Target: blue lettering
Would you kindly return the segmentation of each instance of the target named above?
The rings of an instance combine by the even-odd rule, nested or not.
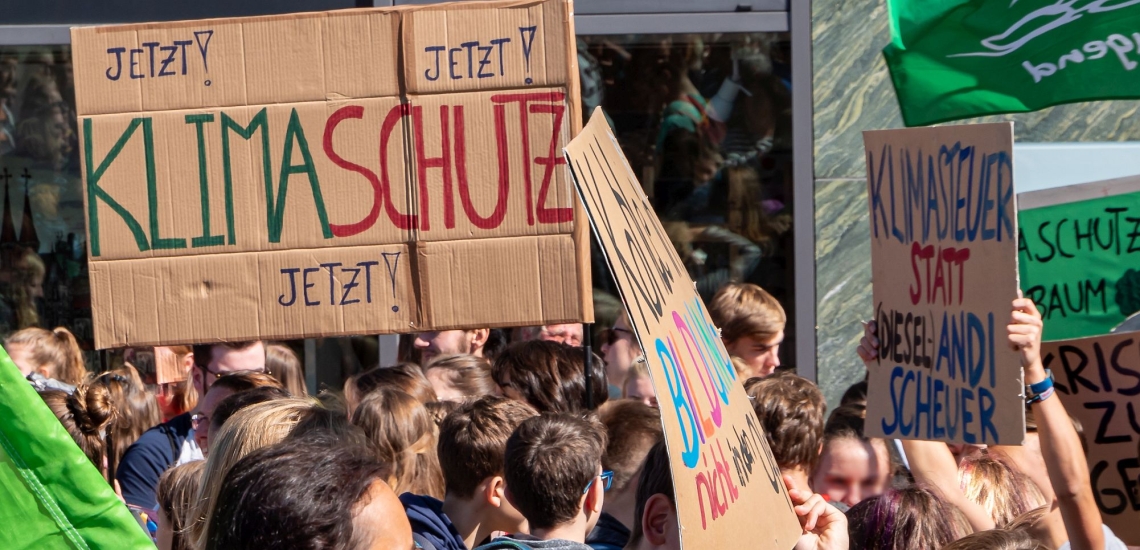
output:
[[[435,81],[439,79],[441,70],[440,63],[441,52],[445,50],[446,46],[430,46],[425,48],[425,52],[428,53],[435,52],[434,73],[434,77],[432,71],[432,66],[425,70],[424,73],[425,78],[429,81]]]
[[[281,273],[289,276],[290,299],[287,301],[284,300],[285,294],[281,295],[278,300],[280,305],[288,307],[294,304],[297,297],[295,275],[301,270],[298,268],[288,268],[286,269],[281,269]]]
[[[974,395],[973,391],[967,388],[960,389],[960,407],[962,418],[962,427],[963,439],[966,443],[975,444],[977,441],[975,434],[970,431],[970,425],[973,420],[973,415],[971,411],[971,405],[966,404],[974,402]]]
[[[699,449],[696,437],[692,437],[697,433],[696,418],[685,397],[675,359],[663,341],[659,337],[655,343],[656,350],[661,361],[675,412],[681,432],[683,448],[682,456],[684,465],[689,468],[693,468],[697,466],[699,455]]]
[[[343,285],[343,294],[340,303],[343,305],[355,304],[360,302],[359,298],[356,298],[349,300],[347,298],[351,291],[351,290],[360,285],[356,281],[360,272],[360,268],[342,268],[342,271],[347,272],[352,272],[352,279],[347,283]]]
[[[978,398],[980,413],[979,423],[983,443],[987,443],[986,436],[988,430],[992,436],[992,440],[988,441],[989,444],[1000,444],[1000,440],[996,428],[993,423],[993,415],[995,411],[995,399],[992,393],[987,389],[983,387],[978,389]]]
[[[320,301],[310,301],[308,293],[308,289],[315,287],[315,283],[310,284],[308,278],[309,274],[319,272],[320,268],[318,266],[313,268],[304,268],[302,273],[303,283],[303,291],[305,303],[306,306],[313,306],[320,305]]]
[[[881,420],[881,424],[884,434],[889,436],[895,432],[898,427],[902,413],[902,404],[896,389],[896,380],[902,377],[903,368],[900,366],[895,366],[892,370],[889,384],[890,390],[893,419],[889,425],[885,418]]]
[[[932,424],[931,437],[935,439],[941,439],[946,437],[946,428],[940,424],[941,414],[943,407],[943,401],[946,396],[948,388],[942,380],[935,378],[933,381],[933,403],[932,401],[933,410],[931,414],[932,418]]]

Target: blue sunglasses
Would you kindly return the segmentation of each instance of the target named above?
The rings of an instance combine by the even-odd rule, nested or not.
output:
[[[592,478],[583,491],[582,494],[586,494],[592,486],[595,480],[600,479],[603,481],[603,490],[608,491],[611,487],[614,474],[613,471],[605,470],[598,477]]]

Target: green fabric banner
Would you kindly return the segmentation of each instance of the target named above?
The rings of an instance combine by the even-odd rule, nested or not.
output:
[[[1036,302],[1044,318],[1044,340],[1072,339],[1107,334],[1140,309],[1140,176],[1025,193],[1018,196],[1019,260],[1020,281],[1023,294]],[[1126,331],[1136,327],[1121,327]]]
[[[155,548],[139,524],[26,380],[5,352],[0,348],[0,548],[7,550],[38,549],[116,549]]]
[[[1140,98],[1140,0],[887,0],[892,39],[884,51],[906,126],[918,126],[984,115],[1031,111],[1058,104],[1095,100]]]

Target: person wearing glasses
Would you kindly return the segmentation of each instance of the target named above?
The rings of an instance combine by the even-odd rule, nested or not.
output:
[[[638,358],[642,356],[643,352],[633,331],[627,310],[623,308],[619,313],[612,327],[604,331],[601,335],[602,346],[601,351],[604,357],[607,381],[612,399],[622,398],[622,390],[631,367]]]
[[[485,550],[531,548],[570,550],[591,550],[584,542],[601,515],[605,492],[612,484],[613,472],[602,470],[602,458],[607,442],[605,428],[596,422],[566,412],[533,417],[522,422],[507,441],[505,457],[506,498],[529,522],[529,534],[512,534],[497,538],[478,548]]]
[[[124,454],[116,472],[126,503],[144,510],[153,510],[157,504],[155,496],[159,478],[169,467],[204,458],[205,433],[199,438],[194,427],[208,426],[208,417],[214,406],[234,390],[212,394],[208,391],[220,376],[244,371],[265,372],[265,351],[261,342],[237,343],[193,346],[192,358],[194,367],[191,371],[194,386],[200,398],[194,409],[146,431]]]

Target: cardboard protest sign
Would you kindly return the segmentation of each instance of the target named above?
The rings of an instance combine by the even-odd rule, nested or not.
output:
[[[669,453],[683,545],[689,548],[737,547],[746,533],[749,548],[790,549],[802,533],[776,464],[751,405],[701,298],[614,138],[600,109],[596,109],[585,130],[565,148],[577,189],[621,293],[637,338],[645,352],[653,385],[659,401]]]
[[[1045,319],[1044,338],[1049,341],[1108,334],[1140,309],[1140,175],[1019,194],[1019,262],[1021,285],[1026,297],[1033,299]]]
[[[1056,392],[1070,415],[1080,420],[1088,446],[1087,454],[1094,497],[1106,524],[1124,541],[1131,545],[1140,545],[1140,462],[1138,456],[1140,441],[1140,425],[1137,413],[1140,406],[1140,333],[1134,332],[1044,343],[1042,347],[1043,365],[1053,372]]]
[[[1012,170],[1012,122],[864,132],[867,163],[872,249],[873,296],[880,348],[879,359],[869,366],[869,393],[866,429],[869,435],[905,439],[921,439],[982,444],[1021,444],[1025,433],[1020,361],[1008,344],[1006,327],[1018,289],[1016,204]]]
[[[96,343],[98,347],[417,331],[587,321],[592,320],[587,227],[575,223],[579,211],[560,152],[581,121],[572,13],[569,0],[519,0],[72,29],[87,216]]]

